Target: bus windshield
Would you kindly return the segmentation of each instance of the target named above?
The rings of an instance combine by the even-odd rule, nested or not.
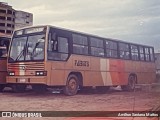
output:
[[[9,58],[9,62],[26,61],[31,61],[44,60],[44,48],[45,34],[36,34],[32,35],[26,35],[13,37],[13,38],[10,50]]]

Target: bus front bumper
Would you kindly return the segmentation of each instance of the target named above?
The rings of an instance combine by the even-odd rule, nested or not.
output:
[[[21,76],[7,76],[6,78],[6,82],[9,83],[13,83],[28,84],[47,84],[47,77],[45,76],[33,76],[35,77],[31,76],[25,76],[27,77]]]

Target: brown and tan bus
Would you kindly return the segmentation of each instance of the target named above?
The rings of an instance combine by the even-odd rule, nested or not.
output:
[[[127,90],[131,91],[135,89],[135,84],[149,84],[154,82],[155,78],[154,47],[121,41],[97,36],[74,31],[60,28],[52,26],[36,26],[34,27],[24,28],[14,32],[10,47],[8,61],[8,70],[7,83],[15,85],[16,90],[24,90],[27,85],[32,85],[33,90],[43,90],[48,87],[62,88],[66,95],[75,95],[79,89],[86,87],[93,87],[100,91],[104,91],[108,90],[110,86],[115,86],[120,85],[123,90]]]
[[[6,85],[6,81],[7,71],[7,52],[9,47],[10,37],[8,35],[4,35],[0,34],[0,91],[2,91]]]

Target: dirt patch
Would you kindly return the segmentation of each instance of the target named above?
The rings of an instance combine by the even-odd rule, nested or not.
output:
[[[0,102],[1,100],[0,106],[0,110],[3,111],[142,111],[155,110],[159,110],[160,102],[160,92],[158,91],[145,92],[141,91],[131,92],[125,92],[114,90],[112,90],[105,94],[94,94],[86,92],[81,92],[74,96],[66,96],[63,94],[54,94],[50,91],[47,92],[42,94],[38,94],[32,91],[27,91],[24,93],[13,93],[13,92],[9,90],[5,90],[4,92],[0,93]],[[44,118],[47,119],[54,120],[64,119],[68,119],[70,118],[61,117],[58,117],[54,118]],[[22,119],[26,119],[28,118],[24,118]],[[41,119],[37,118],[37,120]],[[23,118],[18,118],[21,119]]]

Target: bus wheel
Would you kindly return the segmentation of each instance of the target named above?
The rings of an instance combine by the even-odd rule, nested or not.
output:
[[[66,85],[63,90],[64,94],[70,96],[77,94],[77,93],[79,86],[79,82],[77,76],[73,74],[69,75]]]
[[[24,92],[26,89],[26,85],[12,85],[12,88],[14,92]]]
[[[5,87],[5,86],[6,85],[0,84],[0,92],[2,92]]]
[[[103,94],[104,94],[111,88],[108,86],[97,86],[96,89],[96,93]]]
[[[122,85],[121,88],[122,90],[127,91],[134,91],[135,90],[136,78],[135,76],[131,75],[130,75],[128,79],[128,85]]]
[[[40,93],[46,92],[46,89],[47,91],[46,85],[32,85],[32,88],[35,92]]]

